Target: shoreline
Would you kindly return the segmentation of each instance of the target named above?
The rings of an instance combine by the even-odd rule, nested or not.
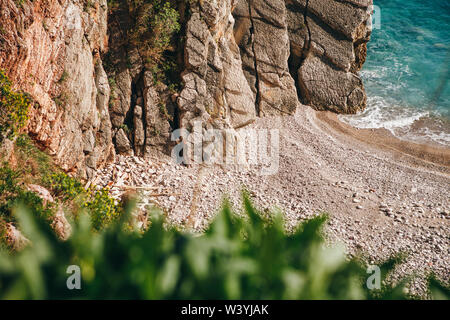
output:
[[[346,135],[363,143],[368,144],[385,151],[397,153],[404,156],[409,156],[422,161],[433,164],[450,168],[450,148],[433,143],[428,144],[401,139],[393,135],[389,130],[380,128],[376,129],[367,129],[354,127],[338,119],[338,115],[328,111],[319,111],[317,114],[317,118],[328,125],[337,132]]]

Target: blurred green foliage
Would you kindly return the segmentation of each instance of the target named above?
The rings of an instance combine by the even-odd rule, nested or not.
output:
[[[28,213],[23,207],[15,211],[22,231],[33,244],[19,252],[12,254],[0,251],[0,299],[225,299],[359,299],[376,298],[381,299],[406,298],[401,283],[395,287],[385,287],[375,292],[368,290],[365,286],[366,273],[363,265],[356,260],[348,260],[342,248],[324,246],[321,229],[326,220],[326,216],[319,216],[301,224],[295,232],[286,235],[281,215],[271,215],[270,221],[255,210],[248,197],[244,195],[244,212],[239,215],[233,212],[227,202],[210,227],[200,236],[165,227],[161,212],[152,210],[152,225],[146,233],[133,232],[124,227],[127,215],[123,215],[121,220],[98,232],[92,232],[88,212],[81,214],[73,226],[72,236],[65,242],[59,240],[45,222]],[[65,274],[69,265],[78,265],[81,269],[81,290],[68,290],[65,283],[70,274]],[[430,283],[430,293],[437,298],[448,298],[448,290],[433,279]],[[392,260],[383,267],[383,279],[392,267]],[[129,203],[126,211],[130,212],[132,207]]]

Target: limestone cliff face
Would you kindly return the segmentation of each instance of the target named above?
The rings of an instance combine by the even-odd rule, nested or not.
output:
[[[366,55],[366,44],[369,40],[371,31],[370,25],[371,19],[369,10],[372,0],[349,0],[345,1],[325,0],[286,0],[288,28],[291,41],[291,69],[296,78],[300,92],[300,97],[304,103],[321,110],[330,110],[340,113],[354,113],[365,108],[366,104],[366,97],[362,81],[356,73],[363,65]]]
[[[168,0],[180,13],[181,32],[166,53],[176,58],[180,86],[176,91],[166,83],[155,81],[153,70],[145,60],[142,50],[129,40],[131,20],[128,1],[119,1],[113,10],[108,11],[106,0],[89,1],[73,0],[47,1],[43,0],[25,1],[19,6],[14,0],[0,0],[0,68],[5,70],[15,86],[31,94],[35,101],[27,130],[41,145],[45,146],[63,168],[89,177],[95,169],[119,153],[145,156],[157,151],[170,152],[170,132],[180,126],[191,130],[195,121],[201,120],[205,128],[240,128],[250,123],[258,116],[293,114],[300,102],[321,110],[330,110],[341,113],[354,113],[366,106],[366,96],[362,82],[357,73],[364,63],[367,43],[370,37],[370,0],[204,0],[200,1]]]
[[[191,7],[192,14],[187,24],[185,52],[185,70],[182,78],[184,86],[178,99],[178,105],[181,112],[181,127],[190,127],[193,121],[201,120],[213,126],[222,127],[241,127],[253,121],[256,115],[255,105],[256,97],[250,85],[246,79],[239,48],[235,40],[233,31],[234,21],[232,12],[236,1],[203,1]]]
[[[300,101],[320,110],[329,110],[341,113],[354,113],[365,108],[366,96],[362,82],[356,72],[361,68],[366,56],[366,44],[370,38],[370,12],[371,0],[351,0],[347,1],[325,0],[229,0],[221,1],[205,0],[191,6],[192,14],[187,24],[185,54],[185,71],[183,77],[184,88],[177,101],[181,112],[181,126],[188,127],[196,120],[202,120],[216,125],[237,128],[250,122],[257,116],[292,114]]]
[[[240,48],[246,77],[256,96],[256,107],[258,115],[291,114],[295,111],[298,103],[297,92],[294,80],[289,72],[288,61],[290,54],[290,43],[288,31],[287,12],[284,0],[265,1],[261,0],[240,0],[233,13],[236,18],[235,36]]]
[[[42,0],[24,1],[20,6],[14,0],[0,0],[0,68],[4,69],[15,86],[31,94],[35,102],[30,114],[28,130],[38,143],[46,147],[49,152],[63,169],[70,171],[77,171],[83,176],[88,177],[94,168],[114,156],[114,150],[111,140],[111,129],[108,105],[110,89],[100,56],[100,52],[107,50],[107,0],[94,1],[92,6],[85,1],[72,0],[68,1],[46,1]]]

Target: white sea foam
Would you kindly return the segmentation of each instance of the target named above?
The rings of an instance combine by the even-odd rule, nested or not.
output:
[[[339,119],[353,126],[361,128],[384,128],[390,130],[407,126],[409,126],[421,118],[428,115],[428,112],[421,112],[417,110],[413,110],[412,108],[401,108],[388,103],[383,97],[376,96],[368,99],[368,106],[365,111],[356,115],[341,115]]]
[[[450,133],[448,133],[441,131],[432,130],[429,128],[424,127],[426,128],[421,128],[417,133],[411,132],[407,133],[404,137],[404,138],[409,140],[422,142],[425,143],[430,141],[430,140],[435,142],[446,146],[450,146]]]
[[[340,115],[339,119],[344,122],[358,128],[371,129],[383,128],[389,130],[393,135],[403,139],[422,142],[433,141],[440,144],[450,146],[450,131],[446,130],[442,131],[424,127],[412,130],[412,125],[417,121],[431,116],[430,112],[426,111],[422,111],[415,108],[396,105],[394,101],[388,101],[384,98],[379,96],[368,97],[368,107],[362,112],[355,115]]]

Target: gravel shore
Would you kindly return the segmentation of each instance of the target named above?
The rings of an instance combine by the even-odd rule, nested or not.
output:
[[[188,167],[175,164],[170,157],[162,155],[151,159],[119,156],[116,162],[99,171],[93,183],[112,186],[112,194],[118,197],[131,186],[141,194],[141,207],[154,204],[165,209],[169,222],[200,230],[206,226],[220,207],[224,196],[229,197],[236,208],[240,206],[241,189],[245,188],[250,191],[256,206],[261,209],[279,208],[285,213],[287,229],[292,228],[304,219],[325,212],[330,216],[327,232],[331,244],[338,241],[346,244],[349,254],[362,254],[370,264],[397,253],[407,253],[406,261],[396,269],[392,279],[404,274],[417,275],[410,288],[413,293],[424,294],[423,276],[432,270],[446,283],[450,282],[450,149],[419,145],[398,140],[385,132],[373,130],[359,130],[339,122],[334,114],[315,111],[307,107],[301,107],[294,116],[260,118],[250,127],[256,129],[278,129],[280,136],[279,170],[271,175],[260,175],[261,166],[236,167],[221,165],[192,165]]]

